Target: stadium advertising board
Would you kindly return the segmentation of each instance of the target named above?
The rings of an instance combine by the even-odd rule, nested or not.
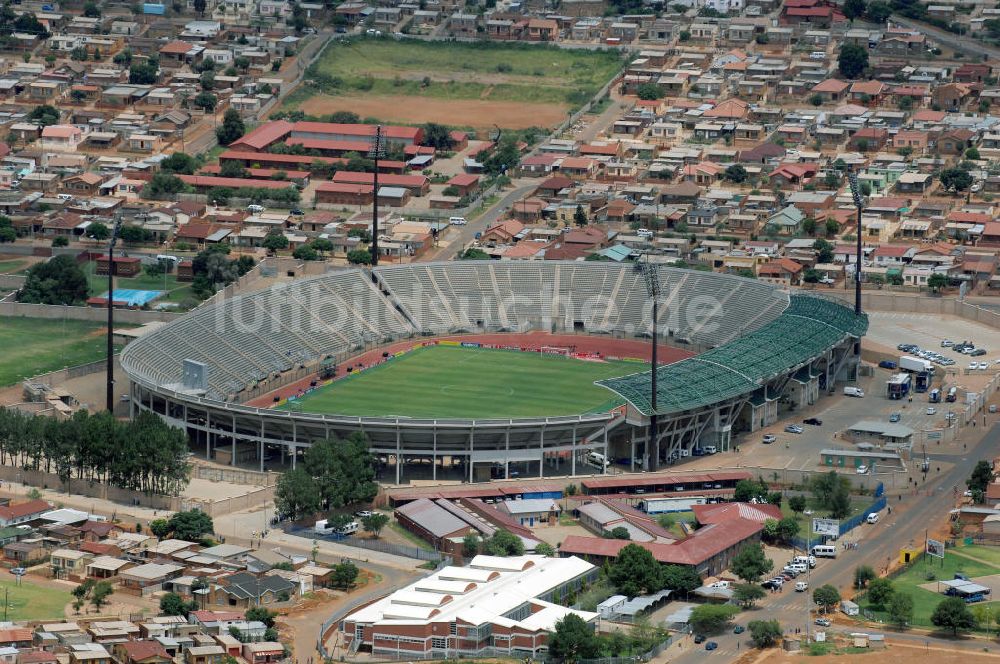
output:
[[[812,533],[820,535],[839,536],[839,520],[835,519],[813,518]]]

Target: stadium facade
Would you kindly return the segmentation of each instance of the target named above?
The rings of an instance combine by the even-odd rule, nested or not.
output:
[[[373,453],[393,462],[397,484],[419,467],[426,478],[488,479],[498,466],[508,478],[512,463],[525,470],[520,476],[579,474],[587,451],[628,457],[652,470],[698,446],[729,450],[735,433],[755,431],[778,420],[779,402],[810,405],[841,380],[853,379],[857,368],[856,346],[867,328],[867,319],[836,302],[806,294],[790,294],[772,285],[735,276],[661,266],[658,332],[662,341],[699,354],[658,369],[658,433],[649,445],[650,371],[599,382],[627,403],[611,411],[557,417],[467,420],[345,416],[250,407],[245,402],[389,342],[463,333],[548,331],[619,339],[650,338],[652,306],[641,275],[630,265],[596,262],[499,262],[463,261],[380,267],[373,270],[346,269],[209,304],[127,345],[120,362],[129,378],[132,410],[149,410],[188,432],[195,446],[211,458],[227,454],[231,462],[263,462],[277,454],[293,466],[312,441],[362,432],[370,439]]]

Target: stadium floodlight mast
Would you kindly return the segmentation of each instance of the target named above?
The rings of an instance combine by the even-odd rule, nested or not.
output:
[[[378,264],[379,253],[378,240],[379,231],[378,226],[379,160],[385,156],[385,149],[382,125],[377,125],[371,146],[368,153],[369,157],[374,160],[373,203],[372,241],[370,246],[371,252],[371,266],[375,268]]]
[[[856,211],[857,230],[856,235],[856,258],[855,281],[855,314],[859,316],[862,312],[861,299],[862,243],[862,212],[864,205],[863,197],[859,185],[856,170],[848,174],[848,179]]]
[[[107,309],[107,326],[106,393],[106,409],[113,414],[114,408],[114,357],[113,346],[114,324],[113,288],[114,266],[114,249],[122,223],[122,218],[120,212],[115,216],[108,248],[108,286]]]
[[[658,356],[658,334],[657,330],[658,316],[658,301],[661,294],[661,284],[657,265],[649,263],[647,255],[647,260],[635,262],[636,270],[641,273],[647,294],[652,299],[652,335],[651,358],[650,421],[645,452],[645,456],[648,461],[648,470],[657,470],[659,463],[659,447],[657,437],[658,420],[657,413],[657,378]]]

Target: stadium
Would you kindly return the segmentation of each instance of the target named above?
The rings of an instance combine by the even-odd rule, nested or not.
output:
[[[856,346],[867,329],[867,318],[834,301],[735,276],[651,265],[657,284],[659,355],[656,398],[657,432],[650,442],[651,374],[648,368],[653,312],[649,281],[634,265],[599,262],[500,262],[456,261],[341,270],[214,302],[133,341],[122,352],[121,365],[130,380],[131,411],[149,410],[189,433],[195,451],[225,463],[292,467],[313,441],[363,432],[381,463],[384,480],[447,479],[477,481],[500,477],[545,477],[595,473],[594,458],[623,459],[632,469],[655,469],[700,447],[728,451],[736,434],[755,431],[778,420],[780,409],[809,404],[857,374]]]

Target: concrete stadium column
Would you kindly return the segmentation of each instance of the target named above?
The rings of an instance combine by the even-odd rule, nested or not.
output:
[[[296,470],[297,454],[297,446],[293,443],[291,447],[291,452],[292,470]]]
[[[432,480],[436,480],[436,472],[438,460],[437,451],[437,433],[436,426],[433,430],[433,442],[432,471]]]
[[[262,419],[261,428],[261,438],[259,442],[259,470],[262,474],[264,471],[264,450],[263,431],[264,425]]]
[[[510,479],[509,470],[509,459],[510,437],[510,431],[508,427],[505,436],[505,445],[506,443],[504,464],[505,472],[504,479]]]
[[[397,422],[396,433],[396,483],[398,486],[401,482],[402,457],[401,452],[401,432]]]
[[[474,433],[475,431],[474,426],[470,428],[470,435],[469,456],[468,455],[469,462],[469,481],[471,484],[474,480],[474,462],[473,458],[474,446]]]
[[[545,431],[543,426],[540,432],[540,445],[539,474],[539,478],[544,478],[544,435]]]
[[[232,439],[232,447],[231,466],[236,467],[237,447],[236,426],[235,413],[232,416],[232,425],[231,429]]]
[[[571,475],[575,476],[576,474],[577,442],[578,444],[575,425],[574,427],[573,438],[571,446]]]
[[[606,462],[611,461],[608,452],[608,431],[606,426],[603,431],[603,452]],[[608,463],[603,464],[603,474],[607,475],[607,470],[610,464]]]

